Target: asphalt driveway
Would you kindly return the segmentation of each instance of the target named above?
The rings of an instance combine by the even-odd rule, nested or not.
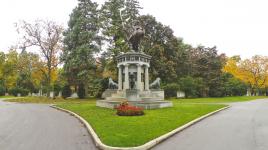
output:
[[[263,100],[258,100],[246,102],[236,103],[231,104],[232,107],[206,119],[177,134],[153,148],[155,150],[268,150],[268,99]]]
[[[66,113],[51,108],[47,105],[31,104],[23,104],[3,102],[4,101],[0,100],[0,150],[92,150],[96,149],[92,140],[86,129],[83,126],[77,119],[71,116]]]

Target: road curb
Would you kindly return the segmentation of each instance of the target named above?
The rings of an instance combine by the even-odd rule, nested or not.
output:
[[[178,133],[191,126],[206,118],[215,114],[226,109],[230,108],[230,106],[227,106],[212,112],[198,118],[188,123],[161,136],[148,142],[143,145],[135,147],[114,147],[106,145],[103,143],[102,143],[100,139],[95,132],[89,123],[84,119],[77,114],[71,111],[58,107],[54,105],[50,105],[50,107],[54,108],[61,111],[65,112],[77,118],[87,129],[89,133],[92,137],[97,147],[103,150],[146,150],[151,148],[163,141],[167,139],[177,133]]]

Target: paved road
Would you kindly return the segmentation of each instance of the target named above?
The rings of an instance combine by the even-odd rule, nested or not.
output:
[[[152,149],[157,150],[268,150],[268,99],[265,100],[260,100],[241,103],[237,103],[233,104],[231,108],[227,110],[221,112],[200,122],[185,130],[180,133],[175,135]]]
[[[75,118],[67,114],[51,108],[47,105],[28,104],[24,104],[10,103],[4,102],[0,100],[0,150],[92,150],[96,149],[91,138],[81,123]]]

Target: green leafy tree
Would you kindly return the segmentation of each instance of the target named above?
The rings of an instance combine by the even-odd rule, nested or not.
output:
[[[225,96],[242,96],[246,94],[247,90],[247,88],[248,86],[240,80],[234,77],[232,74],[228,73],[223,73],[222,77],[224,90],[225,90]]]
[[[38,55],[30,52],[28,52],[25,50],[24,50],[19,54],[18,58],[18,62],[17,67],[18,71],[17,86],[21,88],[29,90],[30,92],[35,93],[38,91],[39,86],[35,81],[37,80],[44,79],[42,75],[42,74],[38,74],[39,77],[41,75],[41,77],[36,78],[35,74],[40,70],[38,69],[40,69],[38,64],[40,64],[40,59]]]
[[[2,72],[2,80],[3,85],[6,89],[6,92],[11,88],[16,86],[16,81],[18,74],[17,68],[18,62],[18,54],[16,50],[15,49],[11,49],[6,55],[5,62],[3,65]]]
[[[170,83],[177,81],[178,77],[185,76],[186,72],[184,71],[186,67],[185,64],[187,57],[186,50],[190,48],[190,46],[184,43],[182,39],[175,36],[172,29],[169,27],[164,25],[156,20],[153,16],[149,15],[139,16],[139,21],[144,28],[146,33],[144,38],[141,44],[144,52],[152,56],[153,56],[151,63],[151,77],[153,78],[160,77],[163,82]]]
[[[34,47],[39,50],[45,65],[41,67],[40,68],[44,77],[45,77],[44,84],[48,90],[46,91],[48,92],[50,91],[52,86],[55,79],[54,77],[56,72],[59,61],[58,56],[62,49],[62,37],[63,27],[52,21],[37,20],[33,23],[29,23],[25,21],[23,21],[19,24],[18,25],[17,30],[20,35],[21,35],[22,39],[22,48],[30,47]]]
[[[203,79],[205,88],[202,96],[206,97],[207,96],[221,96],[223,95],[222,90],[222,80],[221,82],[222,69],[225,63],[225,55],[219,55],[218,56],[216,47],[209,48],[211,47],[198,46],[198,47],[190,49],[188,52],[188,60],[186,65],[188,69],[188,74],[193,77],[199,77]]]
[[[185,92],[185,96],[188,97],[201,97],[204,89],[204,84],[203,79],[199,77],[200,78],[194,78],[190,76],[185,76],[187,77],[184,77],[179,80],[180,90],[181,90]]]

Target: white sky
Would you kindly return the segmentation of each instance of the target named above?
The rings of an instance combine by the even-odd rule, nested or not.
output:
[[[175,35],[183,38],[185,42],[195,46],[201,44],[207,46],[217,46],[221,53],[225,53],[229,56],[236,55],[240,55],[245,58],[258,54],[263,55],[268,55],[268,1],[264,0],[140,0],[141,6],[143,7],[142,14],[150,14],[156,17],[158,21],[170,26],[175,31]],[[23,20],[32,21],[38,19],[46,19],[53,20],[65,26],[66,26],[70,14],[78,2],[75,0],[1,0],[0,5],[0,17],[1,21],[0,26],[0,50],[5,51],[12,45],[16,44],[17,40],[17,35],[14,27],[14,23]],[[102,2],[105,0],[94,0],[98,2]]]

